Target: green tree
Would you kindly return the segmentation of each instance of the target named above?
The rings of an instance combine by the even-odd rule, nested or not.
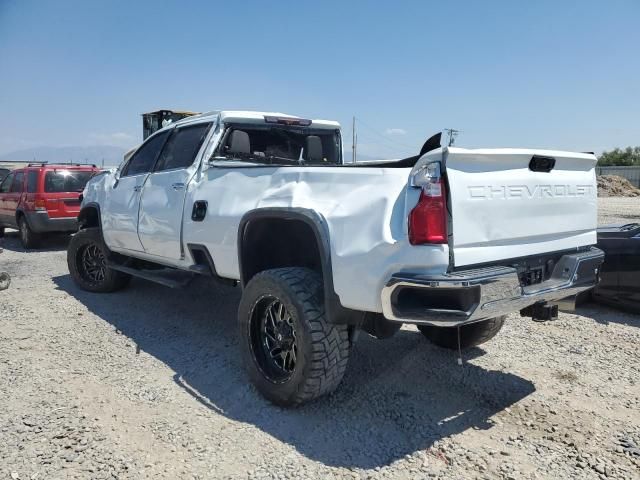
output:
[[[636,146],[637,147],[628,147],[624,150],[617,148],[611,151],[602,153],[598,160],[597,164],[600,166],[640,166],[640,147]]]

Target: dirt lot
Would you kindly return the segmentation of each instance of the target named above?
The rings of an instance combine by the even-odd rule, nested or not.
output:
[[[404,328],[390,340],[380,341],[361,335],[341,388],[330,397],[298,409],[285,410],[269,405],[248,385],[240,362],[235,327],[239,290],[200,281],[181,291],[135,280],[126,291],[108,295],[87,294],[74,286],[66,270],[66,237],[59,238],[42,251],[23,252],[14,233],[8,233],[0,266],[14,276],[11,289],[0,293],[0,478],[21,479],[89,478],[503,478],[507,479],[534,478],[640,478],[640,318],[590,304],[575,314],[563,313],[556,322],[537,323],[512,315],[497,339],[466,353],[462,368],[456,364],[455,355],[430,345],[414,328]],[[629,214],[615,198],[600,204],[604,224]]]
[[[635,222],[640,223],[640,198],[635,197],[609,197],[607,198],[599,198],[599,209],[598,216],[599,224],[609,224],[630,223]]]

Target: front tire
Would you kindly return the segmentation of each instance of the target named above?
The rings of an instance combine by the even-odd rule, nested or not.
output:
[[[27,220],[22,216],[18,220],[19,235],[23,248],[28,249],[33,249],[37,248],[40,244],[41,240],[41,236],[33,231],[28,224]]]
[[[506,316],[500,316],[483,321],[465,325],[460,327],[460,348],[464,350],[485,343],[497,335],[504,323]],[[428,325],[419,325],[418,328],[423,335],[430,341],[439,347],[454,350],[458,350],[458,331],[457,327],[439,327]]]
[[[107,260],[109,251],[104,242],[99,228],[86,228],[72,236],[67,251],[67,260],[69,271],[75,283],[83,289],[91,292],[104,293],[115,291],[125,287],[129,283],[131,276],[108,267]]]
[[[243,292],[238,313],[238,318],[243,359],[251,381],[262,395],[275,404],[282,406],[290,406],[303,404],[335,390],[342,379],[348,362],[350,347],[348,326],[328,323],[325,312],[322,278],[317,272],[304,268],[293,267],[274,269],[260,272],[250,280]]]

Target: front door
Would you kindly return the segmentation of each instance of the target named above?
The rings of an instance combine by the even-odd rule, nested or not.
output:
[[[138,235],[138,220],[140,201],[142,189],[168,136],[168,131],[163,131],[149,138],[132,156],[119,174],[115,176],[105,197],[105,201],[101,208],[101,215],[104,240],[109,248],[117,250],[125,249],[136,251],[144,251]]]
[[[138,229],[139,237],[145,252],[162,257],[177,260],[183,257],[181,237],[185,197],[189,183],[197,171],[198,165],[196,160],[212,123],[201,123],[195,125],[179,126],[175,128],[166,143],[157,161],[154,169],[145,182],[141,200]]]

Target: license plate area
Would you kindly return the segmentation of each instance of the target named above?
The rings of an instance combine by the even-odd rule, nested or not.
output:
[[[555,253],[553,254],[543,255],[521,258],[518,262],[511,264],[517,271],[521,287],[525,287],[542,283],[549,280],[557,263],[563,255],[562,253]]]
[[[519,273],[520,284],[524,287],[537,284],[542,283],[545,278],[545,270],[544,266],[539,266],[537,267],[530,267],[525,271]]]

